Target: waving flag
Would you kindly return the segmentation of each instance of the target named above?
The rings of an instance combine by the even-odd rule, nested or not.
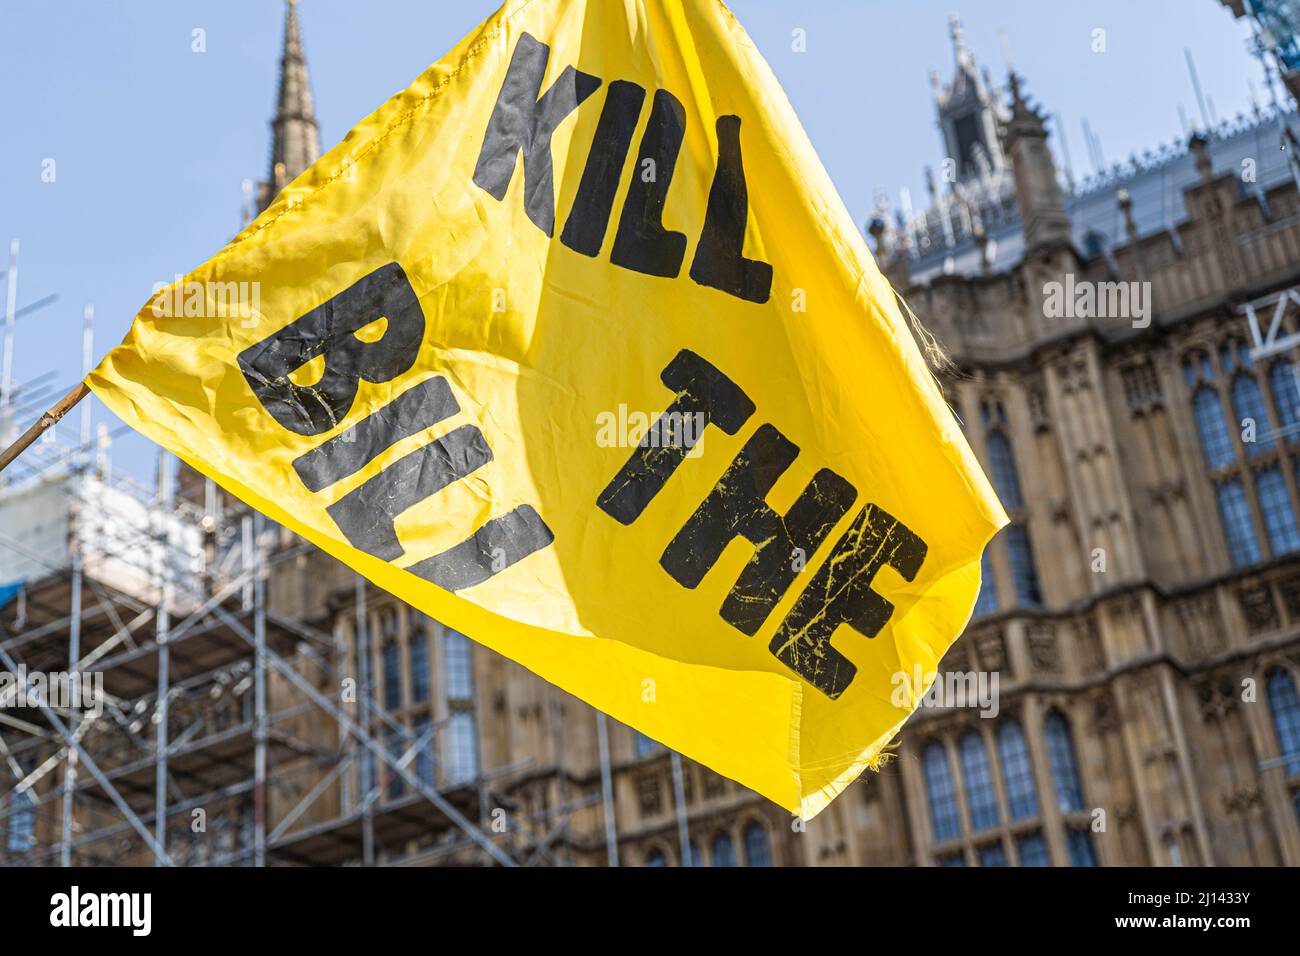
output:
[[[147,302],[125,340],[88,378],[96,394],[122,418],[242,499],[359,571],[374,583],[624,722],[809,818],[878,758],[910,713],[940,657],[967,622],[979,585],[979,554],[1006,518],[928,371],[883,279],[763,58],[719,0],[515,0],[353,130],[216,257]]]

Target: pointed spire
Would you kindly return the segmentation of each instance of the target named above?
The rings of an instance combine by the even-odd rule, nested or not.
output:
[[[956,70],[950,82],[943,85],[932,72],[931,81],[939,128],[943,137],[945,155],[957,161],[957,181],[970,181],[979,178],[980,170],[974,160],[977,145],[982,148],[994,173],[999,175],[1005,166],[1005,159],[999,143],[997,131],[1003,112],[986,71],[981,71],[974,55],[967,46],[964,28],[959,18],[954,14],[949,18],[956,65]]]
[[[953,47],[955,64],[959,73],[965,72],[973,74],[976,70],[976,60],[966,43],[966,37],[964,25],[957,14],[950,14],[950,33]]]
[[[950,17],[950,30],[954,51],[955,58],[958,64],[962,64],[967,52],[965,44],[965,37],[964,28],[957,14],[953,13]]]
[[[1195,157],[1196,168],[1203,182],[1210,182],[1213,178],[1213,163],[1209,153],[1209,137],[1199,130],[1193,133],[1189,140],[1189,149]]]
[[[276,112],[272,122],[272,144],[269,177],[262,191],[262,207],[269,205],[281,188],[308,168],[320,155],[319,132],[315,114],[308,70],[304,54],[296,0],[287,0]]]
[[[1043,113],[1030,104],[1022,90],[1023,78],[1013,71],[1009,77],[1010,115],[1003,132],[1003,148],[1012,164],[1027,250],[1056,245],[1069,245],[1071,238],[1070,223],[1058,182],[1054,160],[1047,144],[1048,134]]]
[[[1008,87],[1011,97],[1011,115],[1013,120],[1018,120],[1023,123],[1035,124],[1040,128],[1044,128],[1043,117],[1033,109],[1023,95],[1021,87],[1021,77],[1015,71],[1010,72]]]
[[[1133,254],[1133,260],[1136,265],[1136,275],[1147,275],[1143,263],[1143,257],[1139,237],[1138,228],[1133,211],[1134,203],[1131,193],[1126,189],[1119,189],[1116,196],[1117,204],[1124,221],[1126,237]]]

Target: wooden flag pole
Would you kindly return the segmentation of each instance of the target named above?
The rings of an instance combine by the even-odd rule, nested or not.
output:
[[[61,419],[90,392],[88,385],[84,381],[78,383],[75,387],[48,410],[13,443],[0,454],[0,470],[1,472],[43,433]]]

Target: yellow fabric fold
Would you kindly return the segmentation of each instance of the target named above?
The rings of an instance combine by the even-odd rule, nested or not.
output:
[[[640,731],[809,818],[880,757],[913,708],[894,694],[900,675],[929,674],[968,620],[979,586],[979,554],[1006,517],[952,417],[877,267],[769,69],[737,23],[717,0],[525,0],[509,4],[323,156],[217,256],[146,303],[125,340],[87,379],[97,395],[124,420],[251,505],[346,563],[382,588]]]

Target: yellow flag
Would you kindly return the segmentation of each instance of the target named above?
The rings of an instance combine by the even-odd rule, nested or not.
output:
[[[353,567],[377,585],[637,729],[808,818],[876,761],[923,694],[939,659],[967,622],[980,583],[979,554],[1006,518],[929,373],[882,277],[765,61],[719,0],[513,0],[444,58],[360,124],[213,259],[153,298],[88,382],[113,412],[239,497]]]

